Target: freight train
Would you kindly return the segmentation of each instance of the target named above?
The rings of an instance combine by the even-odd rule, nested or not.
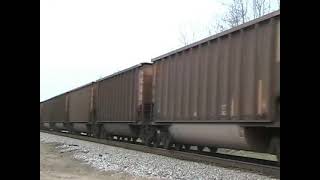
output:
[[[213,152],[220,148],[236,149],[275,154],[280,162],[280,10],[272,13],[239,26],[207,38],[156,58],[152,59],[152,63],[142,63],[47,100],[40,103],[40,128],[60,131],[65,130],[72,133],[86,133],[97,138],[126,140],[135,143],[139,137],[145,145],[165,148],[188,149],[192,146],[197,146],[200,152],[206,146]]]

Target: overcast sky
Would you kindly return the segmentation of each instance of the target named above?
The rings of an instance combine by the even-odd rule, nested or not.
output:
[[[179,0],[118,0],[114,1],[106,0],[40,0],[40,7],[40,101],[44,100],[82,85],[93,81],[123,69],[137,64],[141,62],[150,62],[151,59],[183,46],[179,40],[182,29],[191,29],[199,33],[199,39],[207,36],[205,28],[208,25],[225,11],[225,6],[222,5],[221,0],[199,0],[195,1]]]

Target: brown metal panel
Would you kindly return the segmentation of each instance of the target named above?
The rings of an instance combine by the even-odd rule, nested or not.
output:
[[[113,121],[115,121],[113,108],[114,106],[114,79],[116,77],[111,77],[110,82],[108,84],[109,88],[108,86],[107,96],[108,94],[107,102],[109,107],[108,108],[108,114],[110,119],[108,120]]]
[[[190,107],[189,109],[190,103],[190,91],[191,87],[190,83],[191,75],[191,60],[190,56],[192,52],[190,51],[192,50],[188,50],[187,52],[186,50],[185,59],[184,75],[185,77],[184,82],[185,82],[184,86],[183,90],[184,89],[183,97],[184,101],[183,106],[183,115],[182,119],[188,120],[189,118],[190,120]]]
[[[174,76],[173,80],[172,81],[173,86],[176,86],[176,88],[172,89],[172,95],[171,93],[172,103],[172,109],[170,111],[170,119],[176,119],[178,117],[177,112],[177,105],[179,101],[179,96],[180,92],[178,90],[179,86],[175,83],[178,83],[179,79],[179,73],[180,75],[178,68],[179,64],[178,57],[179,59],[179,54],[176,54],[172,62],[175,65],[172,68],[172,69]],[[174,85],[175,84],[177,85]]]
[[[198,118],[201,119],[206,119],[206,115],[207,99],[206,101],[207,95],[207,66],[208,60],[207,56],[209,52],[208,49],[208,45],[207,43],[201,46],[199,56],[199,76],[198,80],[199,84],[199,93],[198,110]]]
[[[190,96],[191,99],[190,104],[191,116],[193,120],[197,120],[198,113],[197,111],[198,91],[199,87],[198,86],[199,66],[199,58],[198,60],[199,54],[199,47],[195,47],[192,51],[193,51],[191,60],[190,62],[192,67],[191,70],[191,91]]]
[[[136,107],[135,106],[135,101],[134,96],[138,95],[137,94],[137,92],[135,90],[135,86],[134,86],[136,82],[135,81],[136,78],[134,77],[134,73],[130,72],[128,72],[130,75],[130,88],[129,88],[130,90],[129,95],[131,96],[127,97],[130,99],[130,104],[129,102],[130,106],[128,107],[129,109],[129,120],[132,121],[134,120],[134,112]]]
[[[114,113],[115,113],[114,117],[116,120],[120,119],[119,116],[119,110],[118,106],[119,102],[119,94],[120,90],[119,83],[120,83],[122,79],[121,78],[121,73],[118,77],[118,81],[117,79],[114,83]]]
[[[218,38],[227,34],[235,32],[243,29],[249,26],[274,18],[276,18],[280,17],[280,10],[279,10],[268,14],[256,19],[250,21],[245,23],[238,26],[222,32],[196,42],[186,46],[170,52],[160,56],[152,59],[152,63],[153,62],[160,60],[163,60],[164,58],[176,53],[178,53],[199,45],[207,42]]]
[[[243,31],[241,31],[232,34],[233,42],[233,50],[231,60],[232,58],[232,64],[233,68],[229,71],[233,73],[229,76],[234,78],[230,88],[231,92],[230,97],[231,98],[230,103],[231,103],[230,112],[231,119],[234,120],[239,119],[241,106],[240,101],[241,80],[241,71],[242,55],[241,57],[243,38]]]
[[[255,45],[255,31],[256,30],[251,27],[244,31],[244,37],[246,40],[246,44],[245,42],[242,54],[243,52],[243,60],[242,67],[241,67],[243,70],[241,76],[242,77],[241,84],[241,100],[242,98],[241,105],[242,109],[241,115],[241,119],[245,119],[246,120],[252,118],[254,118],[253,115],[256,112],[254,111],[255,105],[255,89],[254,85],[255,81],[255,53],[254,51],[256,46]]]
[[[257,67],[258,74],[257,75],[257,80],[258,82],[256,87],[257,91],[257,108],[256,106],[257,112],[255,113],[259,116],[263,116],[263,114],[266,114],[269,108],[265,105],[270,103],[268,103],[270,95],[270,76],[271,64],[269,58],[270,60],[271,50],[271,43],[272,33],[270,28],[271,26],[269,25],[270,21],[260,25],[258,34],[257,43],[258,58],[257,59],[258,66]]]
[[[166,91],[163,90],[165,89],[164,82],[165,82],[164,80],[164,76],[165,72],[163,67],[164,65],[164,63],[161,63],[157,64],[159,67],[159,73],[157,73],[157,77],[159,77],[158,83],[157,85],[157,89],[159,89],[159,93],[157,93],[157,96],[158,98],[156,102],[158,108],[157,111],[157,116],[159,119],[163,119],[162,114],[164,113],[161,113],[163,109],[162,110],[163,106],[163,102],[164,103],[162,99],[163,99],[164,95],[162,94]]]
[[[163,120],[164,119],[163,114],[164,114],[163,112],[165,100],[164,98],[165,96],[165,88],[166,90],[165,81],[166,83],[165,77],[166,73],[164,65],[166,63],[159,63],[159,70],[160,68],[158,75],[157,73],[157,77],[159,77],[159,85],[158,83],[159,92],[158,94],[159,98],[157,102],[156,103],[160,102],[159,103],[159,107],[158,111],[157,111],[159,115],[159,119]]]
[[[218,114],[219,120],[224,120],[228,118],[228,109],[229,105],[228,100],[228,83],[230,80],[228,76],[229,70],[228,72],[229,61],[229,57],[230,49],[229,45],[231,44],[230,41],[230,36],[223,36],[221,40],[221,55],[219,59],[219,79],[220,77],[219,82],[218,88],[220,89],[219,91],[219,95]]]
[[[123,74],[119,74],[117,79],[115,79],[114,86],[115,91],[114,92],[114,117],[116,120],[120,120],[121,119],[120,114],[121,110],[119,105],[120,101],[120,95],[121,89],[120,84],[122,80],[121,75]]]
[[[152,91],[153,75],[153,67],[151,66],[144,66],[142,70],[143,70],[144,74],[143,72],[143,103],[150,104],[152,103]]]
[[[275,99],[280,95],[280,42],[279,38],[280,30],[280,13],[278,12],[253,21],[206,39],[154,59],[154,86],[153,91],[155,107],[155,121],[206,121],[253,122],[251,121],[263,122],[272,121],[274,110]]]
[[[128,73],[125,73],[125,77],[124,82],[125,86],[124,93],[126,95],[123,95],[125,100],[124,101],[123,110],[124,108],[124,112],[125,116],[124,114],[125,119],[129,119],[129,108],[130,102],[129,93],[132,91],[129,89],[130,85],[129,87],[130,83],[130,79],[129,79],[130,77]]]
[[[158,74],[159,80],[159,88],[160,90],[159,95],[159,99],[156,103],[160,102],[159,103],[159,109],[158,111],[159,115],[159,119],[163,120],[164,118],[164,113],[165,99],[166,87],[165,83],[166,81],[165,76],[166,78],[165,63],[161,62],[160,64],[159,62],[160,69],[160,73]]]
[[[233,119],[234,105],[234,99],[233,101],[234,94],[235,84],[236,86],[235,79],[235,73],[236,58],[235,54],[237,46],[237,33],[231,33],[229,37],[229,45],[228,43],[229,52],[227,50],[227,53],[229,53],[228,57],[228,68],[227,66],[228,72],[228,78],[229,80],[227,84],[228,88],[227,89],[227,105],[228,103],[227,110],[227,115],[226,119],[229,120]]]
[[[158,73],[159,75],[159,66],[156,64],[155,63],[152,67],[153,71],[152,78],[152,103],[153,105],[152,114],[154,118],[157,118],[158,112],[158,108],[159,110],[158,104],[154,103],[158,100],[158,93],[155,92],[159,92],[158,85],[157,86],[158,82],[158,79],[156,77]]]
[[[133,95],[134,101],[134,106],[132,106],[133,108],[133,119],[134,121],[137,117],[138,119],[138,110],[139,106],[138,101],[138,97],[137,93],[139,93],[139,75],[140,67],[139,69],[135,69],[134,72],[135,74],[133,75],[135,80],[134,85],[134,90],[135,94]]]
[[[107,120],[105,119],[107,119],[106,114],[106,108],[107,110],[106,105],[107,105],[106,101],[105,94],[103,91],[105,91],[106,87],[105,89],[105,83],[102,82],[104,81],[100,81],[99,83],[98,81],[98,94],[96,98],[97,103],[98,101],[97,112],[97,121],[101,119]]]
[[[209,65],[210,69],[210,74],[208,78],[208,84],[209,88],[208,93],[208,101],[209,99],[208,108],[209,108],[207,112],[209,113],[208,116],[209,119],[213,119],[217,120],[218,118],[217,114],[218,114],[219,110],[218,112],[219,97],[218,99],[219,91],[218,85],[219,83],[219,58],[220,52],[218,48],[219,47],[221,43],[220,38],[211,43],[212,53]]]
[[[125,103],[124,105],[125,97],[123,95],[125,91],[124,87],[125,83],[125,74],[121,74],[120,76],[119,89],[119,93],[118,108],[119,118],[117,119],[125,119],[124,112],[122,111],[126,108],[122,108],[120,107],[124,107]]]
[[[154,63],[153,66],[153,90],[152,94],[153,100],[153,118],[158,119],[160,119],[160,116],[159,118],[161,104],[160,100],[160,96],[161,92],[162,92],[160,88],[161,88],[160,83],[161,85],[161,70],[160,65],[162,65],[158,63]],[[155,103],[158,102],[160,103]]]
[[[207,81],[205,82],[207,85],[207,91],[206,104],[207,104],[206,108],[207,116],[206,114],[206,119],[212,119],[214,115],[213,113],[214,107],[213,101],[214,103],[215,101],[214,97],[215,98],[216,97],[213,90],[214,89],[213,84],[214,86],[215,81],[213,81],[216,76],[214,75],[215,71],[213,69],[215,61],[217,54],[216,52],[214,43],[217,43],[217,41],[209,41],[208,44],[208,52],[210,52],[207,57],[208,64],[207,67]]]
[[[175,88],[170,88],[174,86],[176,74],[174,70],[175,66],[175,56],[171,56],[169,60],[168,59],[169,65],[168,67],[169,73],[168,77],[171,77],[167,80],[169,80],[168,87],[168,112],[167,119],[173,119],[174,107],[174,93]]]
[[[117,88],[117,82],[119,81],[117,81],[119,78],[119,76],[115,76],[117,77],[113,77],[112,79],[112,83],[111,90],[112,88],[111,101],[111,115],[113,120],[117,121],[118,119],[117,120],[116,107],[116,94],[118,89]]]
[[[152,106],[152,93],[153,75],[153,68],[150,64],[150,66],[143,66],[141,69],[142,72],[143,70],[143,74],[141,82],[142,83],[140,88],[142,88],[143,89],[138,91],[142,91],[142,100],[140,103],[141,108],[139,112],[139,119],[146,120],[148,121],[151,120]]]
[[[279,104],[280,102],[280,15],[275,21],[275,39],[273,43],[275,48],[274,47],[275,54],[273,58],[273,60],[276,62],[273,62],[274,66],[273,68],[274,70],[272,81],[273,86],[272,87],[272,96],[275,97],[279,97]],[[271,109],[276,109],[274,108],[273,108]],[[275,105],[274,103],[273,105]]]
[[[49,105],[48,101],[40,103],[42,104],[42,117],[41,115],[42,122],[50,122],[49,117],[50,119],[50,109],[48,103]]]
[[[101,100],[101,107],[97,108],[97,112],[102,112],[102,117],[97,119],[98,120],[102,119],[106,121],[110,119],[108,115],[109,113],[108,114],[109,109],[108,105],[110,105],[106,102],[108,102],[108,100],[106,96],[107,91],[109,91],[109,89],[107,85],[108,85],[107,83],[103,83],[103,81],[102,81],[98,84],[100,84],[99,91],[100,92],[98,98],[97,96],[97,100]]]
[[[49,102],[52,103],[50,108],[51,108],[50,114],[51,114],[50,118],[50,122],[65,122],[67,117],[66,116],[67,114],[65,110],[66,110],[66,94],[65,94],[58,96],[54,98]]]
[[[171,110],[172,106],[172,102],[173,102],[172,98],[172,94],[173,88],[171,88],[173,82],[174,76],[174,72],[172,71],[173,65],[174,67],[173,62],[174,61],[173,58],[175,57],[171,56],[170,56],[167,61],[168,61],[167,70],[168,68],[168,82],[167,99],[167,105],[166,118],[164,119],[171,119],[171,113],[170,115],[172,108]]]
[[[109,120],[113,121],[115,120],[114,115],[114,110],[113,112],[114,104],[114,88],[115,84],[114,83],[114,78],[116,77],[112,77],[110,80],[110,83],[108,84],[109,86],[108,97],[107,99],[109,107],[108,107],[110,118]]]
[[[98,81],[98,93],[96,97],[97,110],[97,122],[135,122],[144,118],[142,112],[142,116],[138,116],[138,112],[140,107],[145,104],[151,103],[152,69],[151,64],[144,64],[121,72]],[[149,67],[147,69],[143,67]],[[141,85],[140,87],[139,82]]]
[[[89,85],[89,86],[84,87],[71,92],[68,94],[69,108],[69,113],[68,111],[69,118],[69,122],[89,122],[90,120],[90,109],[92,108],[91,105],[91,98],[93,89],[93,85]]]
[[[112,81],[111,91],[112,89],[111,98],[111,105],[110,103],[111,107],[110,108],[112,119],[116,121],[117,120],[116,107],[116,100],[117,86],[117,82],[119,81],[117,81],[119,78],[119,76],[115,76],[117,77],[113,77],[111,81]]]
[[[110,111],[111,107],[111,103],[112,103],[110,94],[112,90],[111,87],[111,80],[113,79],[110,79],[107,83],[107,79],[105,83],[104,81],[105,86],[105,90],[104,88],[102,92],[104,95],[103,99],[105,104],[104,103],[105,108],[104,106],[105,110],[104,108],[105,111],[104,111],[106,119],[104,120],[109,121],[111,120],[111,113]]]
[[[184,71],[183,66],[184,62],[183,55],[180,53],[179,53],[176,61],[177,65],[176,66],[176,73],[177,73],[175,82],[177,86],[175,93],[176,100],[175,101],[175,108],[174,119],[182,120],[181,119],[183,118],[181,117],[182,111],[182,102],[183,96],[182,98],[183,84],[183,75]]]
[[[187,71],[188,63],[186,63],[187,59],[187,55],[188,51],[183,51],[185,52],[182,52],[181,56],[183,63],[181,65],[182,72],[182,76],[181,81],[182,79],[181,88],[181,119],[185,119],[187,116],[186,111],[187,113],[186,103],[187,99],[186,98],[187,90],[188,82]]]
[[[170,61],[167,59],[164,64],[164,68],[165,72],[164,71],[165,79],[164,83],[165,91],[163,99],[164,97],[163,109],[162,107],[163,111],[163,117],[164,119],[168,119],[168,112],[169,100],[169,96],[170,82],[169,84],[170,76],[169,77],[170,72],[169,70],[170,64],[169,66]]]
[[[43,114],[43,103],[40,103],[40,122],[42,122]]]

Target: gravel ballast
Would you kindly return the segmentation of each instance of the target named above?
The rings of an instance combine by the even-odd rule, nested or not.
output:
[[[57,144],[57,148],[60,153],[68,152],[72,152],[75,159],[81,160],[93,167],[103,171],[115,171],[121,173],[127,173],[134,176],[155,178],[160,179],[208,179],[212,180],[233,179],[241,180],[248,179],[272,179],[272,178],[265,176],[248,172],[209,165],[176,159],[158,155],[136,151],[90,142],[40,132],[40,142],[45,143],[52,143]]]

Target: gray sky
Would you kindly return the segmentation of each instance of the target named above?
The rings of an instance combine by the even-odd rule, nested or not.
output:
[[[185,1],[187,0],[138,0],[134,1],[130,0],[119,0],[115,1],[99,0],[41,0],[40,14],[40,101],[41,101],[87,83],[120,70],[145,61],[150,63],[150,59],[180,47],[179,34],[182,28],[189,26],[200,31],[202,27],[209,23],[215,15],[221,13],[223,9],[221,3],[211,0]]]
[[[181,0],[118,0],[114,1],[102,0],[40,0],[40,101],[44,100],[59,94],[113,73],[141,62],[150,62],[151,58],[156,57],[182,46],[179,38],[181,30],[186,29],[191,29],[197,32],[197,40],[207,36],[205,27],[214,21],[216,17],[221,16],[225,9],[220,0],[199,0],[195,1]]]

